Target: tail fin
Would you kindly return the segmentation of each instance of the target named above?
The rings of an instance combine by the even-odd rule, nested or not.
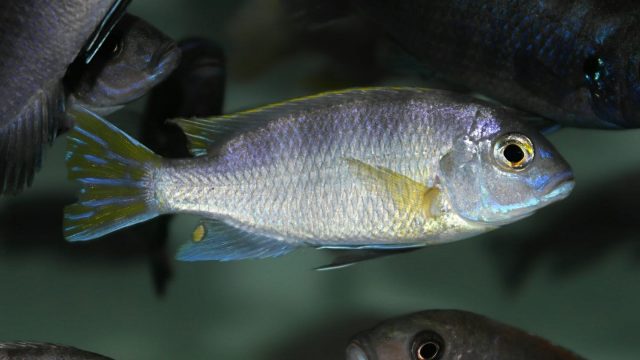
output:
[[[142,222],[159,215],[157,206],[147,193],[149,182],[148,176],[151,169],[158,166],[161,159],[143,145],[97,115],[82,109],[73,114],[76,125],[67,137],[67,148],[66,161],[69,179],[75,180],[81,184],[78,202],[65,208],[64,219],[64,236],[69,241],[77,241],[90,240],[131,225]]]

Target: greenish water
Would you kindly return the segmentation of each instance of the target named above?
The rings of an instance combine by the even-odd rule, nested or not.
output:
[[[164,299],[155,296],[145,255],[76,257],[42,244],[19,250],[5,245],[29,239],[8,238],[0,228],[0,340],[35,340],[73,345],[119,359],[341,359],[344,347],[350,335],[386,318],[424,309],[453,308],[475,311],[545,337],[592,359],[637,359],[640,354],[640,309],[640,253],[635,230],[640,223],[617,226],[607,216],[622,203],[630,217],[639,212],[633,200],[640,192],[620,182],[629,173],[640,181],[640,154],[636,149],[640,139],[639,131],[613,132],[567,129],[550,137],[574,168],[578,186],[570,198],[527,219],[483,236],[403,255],[393,256],[330,272],[314,272],[312,268],[331,261],[326,254],[306,249],[278,259],[229,263],[173,263],[175,273]],[[224,28],[235,9],[232,1],[135,0],[130,9],[178,39],[196,34],[220,41],[228,50]],[[228,78],[226,112],[310,93],[299,81],[322,60],[308,53],[294,56],[251,81],[239,81],[232,75]],[[51,193],[71,193],[75,186],[66,180],[63,158],[65,142],[62,138],[47,154],[45,164],[33,188],[17,198],[0,200],[0,212],[8,202],[34,203]],[[592,218],[580,223],[581,212],[601,210],[603,232],[585,232],[583,242],[574,241],[560,252],[556,246],[594,223]],[[172,222],[170,254],[188,237],[197,219],[181,215]],[[533,246],[527,256],[519,257],[517,244],[535,243],[536,237],[565,219],[577,219],[575,228],[541,236],[539,247]],[[113,117],[128,129],[142,110],[141,101]],[[416,82],[410,78],[385,79],[386,84],[403,84]],[[516,274],[517,264],[531,259],[528,271]],[[29,226],[37,229],[45,219],[33,217]],[[594,203],[592,199],[611,193],[606,202]],[[59,241],[60,233],[51,234],[51,241]],[[229,63],[239,60],[229,54]]]

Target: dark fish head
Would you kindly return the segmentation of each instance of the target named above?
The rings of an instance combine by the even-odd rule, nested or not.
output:
[[[379,324],[372,329],[363,332],[355,336],[351,341],[346,350],[346,360],[391,360],[454,359],[453,355],[459,353],[467,345],[459,343],[462,333],[456,333],[456,324],[450,323],[456,319],[440,319],[438,311],[426,311],[388,320]]]
[[[126,15],[111,33],[94,59],[85,69],[80,69],[81,73],[76,87],[70,91],[78,102],[89,108],[95,109],[106,108],[124,104],[142,96],[154,86],[166,78],[177,67],[180,60],[180,51],[174,41],[160,31],[144,21],[132,15]]]
[[[627,27],[622,27],[604,41],[602,47],[593,50],[584,62],[584,77],[591,96],[591,105],[593,110],[600,119],[614,127],[625,128],[635,128],[640,127],[640,25],[634,24]]]
[[[356,335],[351,341],[346,350],[346,360],[466,360],[489,359],[499,360],[503,359],[576,360],[581,358],[564,349],[553,345],[545,340],[479,315],[464,311],[452,310],[431,310],[408,315],[383,322],[371,329]]]

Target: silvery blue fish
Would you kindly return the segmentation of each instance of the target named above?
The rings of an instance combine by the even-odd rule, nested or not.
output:
[[[571,168],[544,137],[521,122],[513,112],[450,92],[413,88],[369,88],[327,93],[285,102],[227,116],[173,120],[184,130],[196,159],[164,160],[107,122],[87,112],[76,113],[76,127],[68,137],[67,165],[69,177],[82,185],[78,203],[65,208],[65,237],[71,241],[89,240],[165,213],[186,213],[204,217],[193,233],[192,240],[181,248],[177,257],[182,260],[230,260],[279,256],[302,246],[336,249],[404,250],[466,238],[532,214],[535,210],[567,196],[574,186]]]
[[[346,360],[478,360],[482,359],[501,360],[579,360],[583,358],[542,338],[527,333],[521,330],[470,312],[455,310],[429,310],[415,313],[384,321],[373,328],[356,335],[347,347]]]
[[[52,141],[55,137],[58,125],[64,116],[65,99],[62,79],[68,67],[81,52],[88,41],[94,43],[87,48],[95,49],[100,42],[99,37],[92,37],[93,33],[100,34],[109,29],[109,19],[117,19],[122,7],[126,6],[126,1],[112,0],[71,0],[63,4],[46,0],[2,0],[0,4],[0,81],[3,85],[0,89],[0,193],[15,193],[31,183],[36,169],[40,165],[43,144]]]
[[[26,342],[0,342],[0,360],[87,360],[112,360],[112,359],[98,354],[78,349],[73,347],[48,343]]]

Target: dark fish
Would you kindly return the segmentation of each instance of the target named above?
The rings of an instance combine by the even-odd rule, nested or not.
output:
[[[141,141],[155,152],[169,158],[182,158],[190,156],[187,145],[186,137],[178,127],[166,123],[168,119],[179,117],[213,116],[222,114],[224,98],[226,71],[224,54],[221,48],[209,40],[198,38],[191,38],[179,42],[178,46],[182,53],[180,64],[167,79],[151,91],[147,105],[140,133]],[[164,215],[156,219],[135,227],[129,232],[143,234],[149,244],[152,272],[156,292],[161,295],[166,292],[167,281],[172,277],[172,270],[167,252],[168,231],[171,215]],[[122,233],[114,235],[122,238]]]
[[[99,35],[109,31],[113,19],[117,18],[128,1],[112,0],[69,0],[62,3],[45,0],[2,0],[0,4],[0,96],[0,193],[14,193],[31,184],[35,170],[40,166],[43,144],[52,142],[56,134],[58,124],[64,116],[65,100],[62,79],[68,67],[79,54],[89,39],[93,39],[96,44],[100,44]],[[89,48],[94,49],[98,45],[93,45]]]
[[[504,103],[571,126],[603,128],[640,128],[640,42],[640,9],[636,2],[624,0],[599,0],[577,1],[553,0],[492,0],[470,1],[432,0],[428,1],[352,0],[359,11],[371,19],[427,67],[451,82]]]
[[[82,58],[78,59],[65,78],[65,84],[70,95],[70,100],[74,103],[101,114],[107,114],[120,108],[125,104],[141,97],[154,86],[164,80],[178,65],[180,58],[180,51],[173,40],[157,29],[136,16],[126,14],[109,35],[93,60],[90,64],[85,64]]]
[[[476,360],[480,359],[503,360],[579,360],[583,358],[567,350],[552,344],[546,340],[510,326],[470,312],[455,310],[431,310],[411,314],[385,321],[353,338],[346,350],[346,360]]]
[[[112,359],[98,354],[78,349],[73,347],[46,343],[28,342],[10,342],[6,343],[0,343],[0,360],[112,360]]]

